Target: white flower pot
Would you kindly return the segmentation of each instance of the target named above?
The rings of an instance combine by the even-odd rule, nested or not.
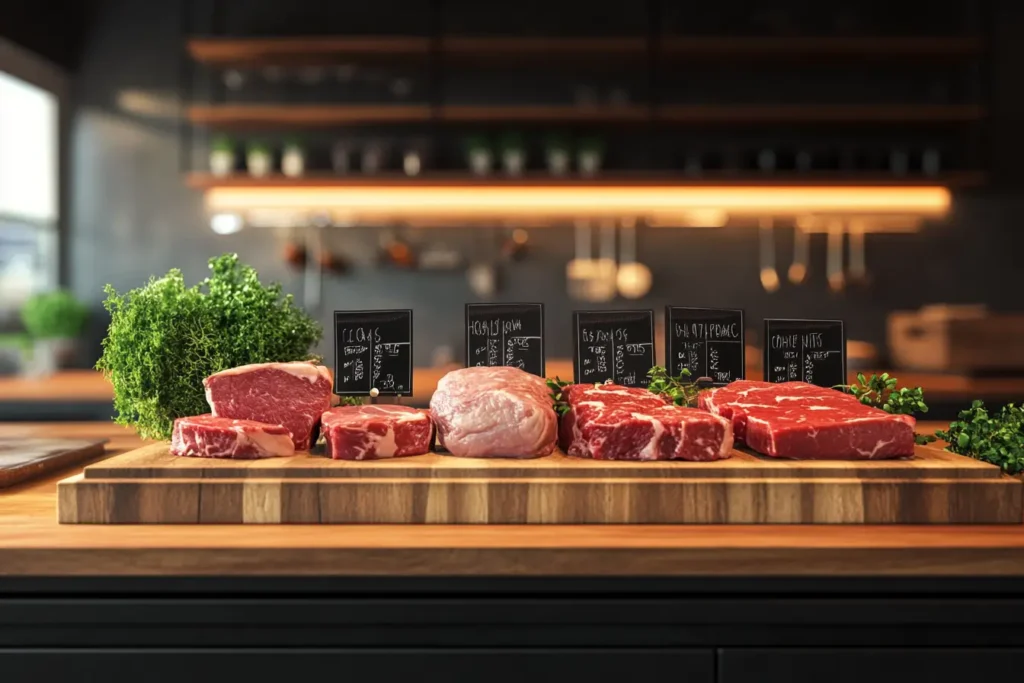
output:
[[[476,149],[469,152],[469,163],[471,171],[476,175],[489,175],[493,162],[493,157],[490,150],[482,149]]]
[[[600,168],[601,164],[601,154],[596,151],[581,151],[578,157],[578,165],[580,174],[586,176],[591,176],[596,175]]]
[[[289,177],[298,177],[303,175],[304,171],[304,153],[299,149],[296,148],[286,149],[282,156],[282,173]]]
[[[523,173],[525,166],[526,156],[524,151],[520,149],[511,149],[503,152],[502,161],[505,172],[510,175],[517,176]]]
[[[235,159],[234,153],[229,150],[211,150],[209,161],[211,173],[215,176],[221,177],[226,176],[232,173],[234,169]]]
[[[264,152],[249,152],[246,157],[247,167],[249,174],[256,177],[262,177],[267,175],[271,172],[272,163],[270,155]]]
[[[56,338],[52,339],[40,339],[35,341],[33,346],[31,367],[31,375],[43,377],[52,375],[60,369],[69,366],[74,360],[77,349],[77,340],[70,338]]]
[[[570,157],[568,151],[561,149],[548,150],[547,158],[549,171],[554,175],[565,175],[569,172],[570,162]]]

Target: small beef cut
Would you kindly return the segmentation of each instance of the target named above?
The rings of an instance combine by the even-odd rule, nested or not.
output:
[[[562,393],[571,409],[562,417],[560,429],[560,445],[569,455],[605,460],[669,460],[710,461],[728,458],[733,444],[732,429],[729,420],[701,410],[677,406],[644,389],[610,385],[575,384],[565,388]]]
[[[529,458],[549,455],[554,449],[557,435],[557,420],[549,392],[543,379],[516,368],[506,367],[471,367],[450,372],[440,380],[430,403],[431,414],[438,430],[438,440],[451,454],[466,457],[496,457]]]
[[[433,426],[427,411],[397,405],[337,406],[322,415],[322,431],[326,439],[328,453],[333,459],[354,460],[366,460],[423,454],[429,451],[433,435]]]
[[[175,455],[214,458],[249,459],[294,455],[295,449],[290,433],[285,427],[248,420],[224,418],[207,414],[198,416],[179,418],[174,421],[171,445],[171,453]]]
[[[204,382],[207,400],[215,416],[251,420],[284,426],[291,434],[296,450],[308,450],[314,438],[313,434],[324,412],[330,407],[333,383],[329,368],[306,362],[252,364],[229,369],[210,376]]]
[[[910,416],[893,414],[862,404],[850,394],[801,382],[774,383],[740,380],[721,388],[702,392],[699,399],[701,407],[731,420],[738,440],[742,439],[753,450],[772,457],[799,459],[837,459],[852,460],[897,458],[913,455],[915,419]]]

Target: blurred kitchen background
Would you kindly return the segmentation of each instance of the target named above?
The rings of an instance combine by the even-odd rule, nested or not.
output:
[[[425,404],[438,376],[463,359],[463,302],[544,302],[550,374],[571,375],[571,310],[682,305],[744,308],[748,319],[749,377],[760,378],[760,322],[765,316],[843,318],[848,326],[850,369],[887,370],[925,390],[934,418],[949,418],[976,397],[995,403],[1024,399],[1024,309],[1022,305],[1024,185],[1024,4],[1013,0],[694,2],[663,0],[146,0],[37,0],[5,9],[0,32],[0,420],[103,419],[111,414],[109,388],[92,370],[107,323],[101,304],[107,282],[124,291],[177,267],[191,283],[205,277],[209,257],[234,250],[267,281],[279,281],[327,325],[334,309],[414,308],[417,404]],[[332,362],[329,328],[320,351]]]

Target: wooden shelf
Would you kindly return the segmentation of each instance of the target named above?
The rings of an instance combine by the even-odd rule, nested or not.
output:
[[[667,56],[706,57],[755,57],[762,58],[785,57],[841,57],[874,58],[905,57],[964,57],[978,54],[984,49],[983,41],[978,37],[799,37],[683,37],[667,36],[661,38],[660,52]]]
[[[329,61],[355,57],[406,57],[429,54],[431,40],[425,37],[383,36],[353,37],[334,36],[330,37],[284,37],[249,39],[219,38],[195,38],[188,41],[187,48],[192,58],[199,62],[219,66],[236,66]]]
[[[497,122],[520,123],[633,123],[652,121],[677,124],[874,123],[959,123],[980,120],[985,116],[984,108],[977,105],[812,105],[734,105],[668,104],[652,109],[645,105],[586,107],[571,105],[519,105],[501,106],[445,105],[435,108],[428,105],[317,105],[261,104],[229,104],[225,105],[198,105],[190,107],[187,114],[191,123],[219,127],[306,127],[348,125],[413,123],[433,121],[455,123],[478,123]]]
[[[424,176],[410,177],[396,173],[373,175],[338,175],[327,173],[313,173],[296,179],[277,174],[260,178],[239,174],[223,177],[204,172],[192,172],[187,175],[186,184],[193,189],[283,187],[306,188],[357,187],[480,187],[484,186],[601,188],[606,187],[697,187],[706,186],[755,187],[778,186],[910,187],[939,186],[957,188],[978,186],[985,183],[987,175],[979,171],[947,172],[934,177],[900,178],[876,174],[822,173],[811,174],[779,173],[769,175],[733,174],[707,172],[700,178],[690,178],[681,174],[617,173],[591,179],[578,177],[554,178],[542,173],[529,174],[519,178],[494,177],[480,178],[461,173],[431,173]]]
[[[901,57],[965,57],[979,54],[985,47],[981,38],[968,36],[932,37],[837,36],[789,37],[661,36],[654,47],[646,36],[594,37],[546,37],[446,36],[435,40],[424,36],[294,36],[290,37],[241,38],[196,37],[187,42],[189,54],[198,62],[216,66],[297,63],[320,63],[356,58],[390,58],[426,56],[434,49],[443,57],[523,57],[616,56],[644,55],[654,48],[665,57],[766,58],[804,56],[874,58]]]
[[[870,105],[848,104],[742,105],[668,104],[657,107],[654,117],[659,122],[679,123],[722,124],[743,123],[754,124],[795,123],[840,123],[849,124],[872,123],[957,123],[977,121],[985,117],[985,109],[977,105],[920,105],[914,104]]]
[[[232,104],[228,105],[198,105],[189,107],[187,116],[192,123],[219,127],[280,126],[316,126],[408,123],[425,122],[431,119],[432,111],[430,105],[341,105]]]

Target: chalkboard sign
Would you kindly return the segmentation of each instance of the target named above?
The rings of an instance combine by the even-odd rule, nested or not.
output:
[[[596,383],[611,380],[617,384],[634,387],[646,387],[649,383],[648,372],[655,363],[653,310],[628,310],[624,311],[577,311],[573,313],[574,343],[574,380],[579,383]]]
[[[693,379],[707,377],[712,380],[712,386],[721,386],[745,377],[744,315],[742,310],[681,307],[667,306],[665,319],[666,355],[666,368],[671,376],[678,376],[684,368],[689,370]]]
[[[465,314],[466,330],[466,367],[483,366],[487,367],[502,366],[515,367],[541,377],[545,377],[544,331],[544,319],[543,304],[466,304]]]
[[[400,396],[411,395],[413,390],[412,310],[383,310],[379,311],[334,311],[335,333],[335,394],[355,396],[366,395]]]
[[[832,387],[847,383],[846,370],[846,342],[843,322],[839,320],[766,319],[764,341],[764,379],[769,382],[801,381],[824,387]]]

